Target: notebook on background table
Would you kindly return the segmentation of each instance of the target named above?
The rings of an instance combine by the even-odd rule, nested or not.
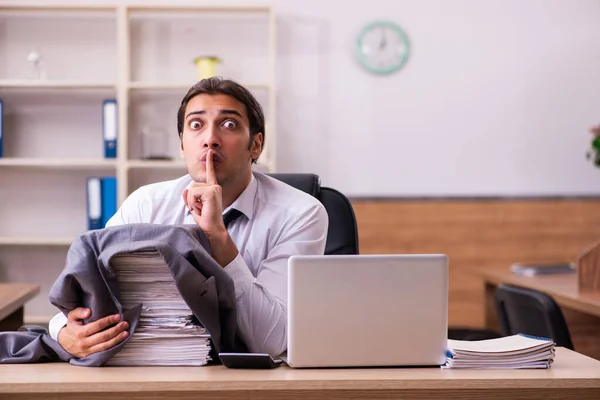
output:
[[[288,349],[285,361],[291,367],[354,367],[399,366],[440,366],[446,361],[448,298],[448,257],[441,254],[425,254],[421,255],[349,255],[293,256],[289,259],[288,282]]]
[[[513,263],[510,268],[514,275],[528,277],[550,275],[573,274],[577,272],[576,267],[573,263],[567,262],[559,262],[555,263]]]

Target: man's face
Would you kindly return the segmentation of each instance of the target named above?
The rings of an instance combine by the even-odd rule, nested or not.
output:
[[[206,155],[209,148],[214,150],[213,160],[214,170],[219,184],[224,187],[231,184],[245,181],[251,172],[251,161],[259,156],[261,151],[262,133],[255,134],[251,145],[250,138],[249,121],[244,104],[229,96],[221,94],[213,95],[201,94],[190,99],[185,110],[183,131],[180,137],[180,155],[185,162],[189,173],[195,182],[206,182]]]

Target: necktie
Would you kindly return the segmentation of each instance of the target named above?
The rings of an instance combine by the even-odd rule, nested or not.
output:
[[[226,213],[223,217],[223,221],[226,228],[228,228],[229,224],[242,215],[242,212],[236,209],[231,209],[230,211]]]

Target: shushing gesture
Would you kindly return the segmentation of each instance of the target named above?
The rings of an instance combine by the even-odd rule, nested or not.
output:
[[[226,231],[222,218],[222,188],[218,183],[214,169],[213,160],[214,150],[210,149],[206,155],[206,177],[205,182],[193,182],[189,189],[183,190],[183,199],[187,207],[191,212],[194,219],[198,226],[204,231],[208,238]]]

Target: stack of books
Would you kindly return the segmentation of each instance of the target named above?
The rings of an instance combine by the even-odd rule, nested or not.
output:
[[[155,250],[119,254],[111,259],[110,266],[117,276],[121,304],[125,310],[142,304],[141,316],[135,332],[119,352],[108,361],[105,365],[120,366],[199,366],[207,364],[210,359],[209,355],[211,348],[210,336],[206,329],[200,325],[179,293],[169,269],[162,256]]]
[[[535,337],[521,334],[501,338],[477,341],[448,340],[447,361],[441,368],[503,369],[546,369],[551,367],[555,353],[555,344],[552,339]]]

